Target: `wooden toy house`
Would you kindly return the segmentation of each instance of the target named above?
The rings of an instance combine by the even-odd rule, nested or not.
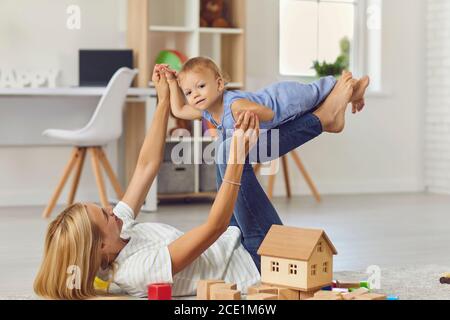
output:
[[[333,257],[337,252],[331,241],[323,230],[297,228],[277,225],[273,225],[266,236],[259,248],[258,253],[261,257],[261,283],[291,288],[302,291],[310,291],[319,289],[332,284],[333,276]]]

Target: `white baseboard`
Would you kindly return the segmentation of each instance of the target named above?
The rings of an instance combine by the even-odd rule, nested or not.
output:
[[[51,195],[48,191],[36,190],[26,190],[22,189],[20,190],[0,190],[0,206],[46,206],[50,199]],[[90,190],[85,190],[77,192],[75,201],[92,202],[98,201],[99,198],[97,189]],[[62,192],[57,204],[62,205],[66,204],[67,198],[67,191]]]
[[[393,193],[416,192],[422,192],[426,190],[422,182],[414,179],[409,180],[405,179],[405,180],[368,181],[363,183],[359,182],[353,182],[349,181],[343,182],[326,182],[316,181],[316,187],[321,195],[331,194],[329,195],[337,194],[359,194],[382,193]],[[296,183],[291,182],[291,191],[293,195],[310,195],[311,193],[309,188],[303,181]],[[277,184],[274,191],[274,196],[284,196],[285,194],[284,180],[277,180]]]
[[[447,195],[450,194],[450,189],[446,188],[432,187],[428,187],[427,190],[428,192],[433,193],[439,194],[443,194]]]
[[[347,181],[345,182],[324,182],[318,181],[316,184],[318,190],[321,195],[332,194],[357,194],[380,193],[420,192],[425,190],[423,183],[414,179],[408,180],[404,180],[368,181],[363,183]],[[51,195],[48,191],[36,190],[22,190],[0,190],[0,206],[45,206],[48,202]],[[95,189],[79,191],[76,198],[77,201],[91,202],[98,201],[99,196],[97,190]],[[293,195],[307,195],[311,194],[309,189],[303,181],[291,181],[291,190]],[[274,196],[285,196],[285,191],[284,183],[282,179],[277,179],[274,191]],[[67,198],[67,190],[60,196],[58,204],[64,205]],[[444,190],[429,190],[432,192],[446,193]]]

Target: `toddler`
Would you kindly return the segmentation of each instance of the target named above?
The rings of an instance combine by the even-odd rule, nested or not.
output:
[[[343,128],[345,116],[345,109],[349,102],[353,104],[353,113],[361,111],[364,106],[364,95],[369,83],[369,78],[365,77],[359,80],[352,79],[352,73],[344,71],[341,77],[338,81],[332,76],[322,78],[310,84],[304,84],[294,81],[285,81],[275,83],[254,93],[236,90],[226,90],[224,77],[218,67],[210,58],[196,57],[187,61],[178,74],[174,71],[167,67],[163,68],[169,83],[170,90],[171,108],[173,115],[178,118],[189,120],[205,118],[222,131],[233,129],[240,113],[246,111],[251,111],[259,117],[261,129],[272,129],[296,117],[312,111],[322,103],[333,103],[336,111],[337,124],[336,129],[330,132],[340,132]]]

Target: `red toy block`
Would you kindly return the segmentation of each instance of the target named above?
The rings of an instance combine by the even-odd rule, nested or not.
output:
[[[148,300],[171,300],[171,295],[172,297],[171,290],[171,285],[166,283],[154,283],[156,284],[152,284],[148,285]]]

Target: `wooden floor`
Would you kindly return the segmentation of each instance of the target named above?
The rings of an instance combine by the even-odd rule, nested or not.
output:
[[[450,196],[419,194],[390,194],[386,195],[365,195],[325,196],[321,204],[316,204],[312,197],[296,197],[289,201],[283,198],[275,198],[274,203],[285,225],[319,228],[324,228],[339,252],[334,261],[334,271],[348,270],[364,271],[367,266],[375,264],[384,267],[433,264],[450,266],[450,256],[448,246],[450,242]],[[32,290],[32,282],[41,258],[45,231],[48,222],[41,219],[42,207],[11,207],[0,209],[0,295],[9,294],[30,294]],[[176,204],[160,206],[159,212],[150,214],[141,214],[139,221],[168,223],[184,231],[204,221],[210,207],[209,203],[201,204]]]

